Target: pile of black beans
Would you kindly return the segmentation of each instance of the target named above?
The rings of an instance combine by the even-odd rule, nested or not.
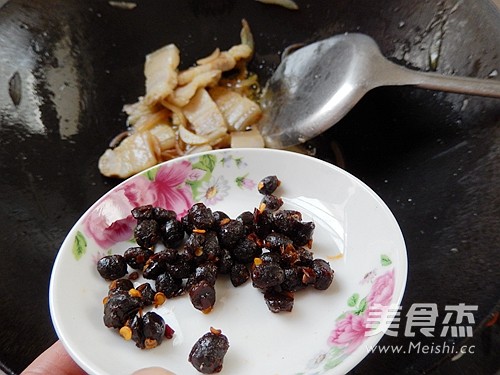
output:
[[[138,246],[129,247],[123,255],[108,255],[99,260],[97,269],[101,276],[108,280],[114,280],[104,306],[104,321],[106,326],[119,329],[124,337],[131,336],[139,347],[147,348],[160,343],[161,339],[149,331],[165,331],[165,324],[160,322],[157,316],[140,313],[145,306],[158,305],[166,299],[188,294],[194,307],[205,313],[210,312],[216,301],[215,281],[221,275],[227,275],[234,286],[239,286],[251,280],[253,286],[262,291],[269,310],[275,313],[293,310],[294,293],[311,286],[319,290],[326,290],[332,283],[334,272],[324,259],[315,259],[311,250],[315,226],[313,222],[302,221],[302,215],[299,211],[282,209],[283,200],[274,194],[281,181],[275,176],[267,176],[258,183],[258,190],[263,196],[259,206],[252,211],[245,211],[233,219],[222,211],[213,211],[202,203],[195,203],[179,221],[176,212],[159,207],[146,205],[134,208],[131,215],[138,221],[133,234]],[[137,277],[139,272],[150,281],[134,288],[129,279]],[[134,271],[126,278],[129,266]]]
[[[131,280],[124,278],[113,280],[109,287],[108,295],[104,299],[104,316],[103,318],[105,326],[119,330],[120,335],[127,340],[133,340],[140,349],[151,349],[161,344],[164,338],[170,339],[173,337],[174,331],[164,320],[160,315],[152,311],[143,314],[143,308],[153,305],[157,306],[165,301],[165,297],[159,293],[155,292],[149,283],[144,283],[135,288]],[[104,262],[99,261],[98,267]],[[116,258],[113,254],[111,260]]]

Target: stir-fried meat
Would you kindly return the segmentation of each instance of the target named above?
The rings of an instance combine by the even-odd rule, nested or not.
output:
[[[177,70],[180,60],[179,50],[175,45],[170,44],[146,56],[146,59],[144,72],[146,79],[146,90],[145,103],[148,105],[154,105],[171,94],[177,85]]]
[[[236,92],[224,87],[215,87],[209,90],[210,95],[215,102],[228,124],[230,130],[244,130],[248,127],[256,123],[260,119],[262,112],[260,106],[253,101]]]
[[[241,42],[225,51],[217,48],[209,55],[196,61],[196,65],[183,71],[178,71],[180,60],[179,51],[175,45],[170,44],[147,55],[144,69],[146,91],[144,96],[139,97],[136,103],[125,105],[123,109],[128,115],[127,121],[128,129],[117,136],[112,142],[112,148],[106,150],[99,160],[99,168],[102,174],[107,176],[125,178],[163,161],[185,154],[206,151],[215,148],[230,147],[232,143],[237,147],[263,147],[262,138],[256,129],[250,132],[242,132],[251,128],[261,116],[261,110],[258,104],[247,96],[254,98],[258,82],[255,75],[250,75],[246,69],[246,63],[253,54],[253,37],[247,22],[243,20],[240,36]],[[230,134],[234,132],[238,132],[232,141]],[[229,72],[222,78],[224,72]]]
[[[109,149],[99,158],[98,166],[102,174],[106,176],[113,177],[125,178],[157,164],[158,160],[155,153],[155,149],[157,145],[157,140],[148,132],[139,132],[132,135],[122,141],[119,146],[114,149]]]
[[[221,112],[206,90],[204,89],[199,89],[188,105],[183,108],[183,113],[188,120],[196,134],[208,136],[210,140],[213,139],[213,134],[219,135],[227,132],[227,124]]]

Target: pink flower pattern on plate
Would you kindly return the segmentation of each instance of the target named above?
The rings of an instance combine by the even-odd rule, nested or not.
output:
[[[378,305],[389,306],[392,299],[395,286],[395,270],[391,269],[373,280],[373,283],[367,296],[359,301],[359,294],[356,294],[356,302],[349,305],[354,307],[357,303],[357,308],[346,312],[340,316],[335,325],[328,338],[327,343],[331,346],[330,355],[325,355],[324,360],[327,362],[323,370],[334,367],[341,363],[348,355],[356,350],[365,340],[369,335],[366,334],[374,328],[368,325],[367,318],[374,309],[374,305]],[[318,375],[323,372],[317,372]]]
[[[345,317],[339,321],[337,323],[328,340],[328,344],[345,347],[348,353],[350,353],[356,349],[365,339],[365,333],[371,329],[366,327],[366,320],[364,315],[358,315],[351,313],[347,313]]]
[[[242,187],[246,188],[248,190],[253,190],[255,188],[256,184],[253,180],[247,178],[243,178],[242,183]]]
[[[87,236],[92,237],[99,247],[106,249],[115,243],[121,241],[129,240],[134,226],[134,220],[129,212],[134,206],[126,198],[122,188],[113,192],[103,199],[89,214],[85,219],[83,223],[83,230]]]
[[[177,163],[164,165],[158,168],[155,178],[152,182],[144,175],[137,176],[128,183],[114,191],[103,199],[89,214],[85,219],[83,225],[84,231],[88,236],[92,237],[101,248],[108,248],[118,242],[131,239],[135,221],[130,213],[133,208],[140,205],[150,204],[176,211],[181,218],[194,203],[191,189],[185,182],[192,170],[190,161],[183,161]]]
[[[371,306],[377,304],[384,306],[388,306],[390,304],[393,294],[395,285],[394,284],[394,269],[376,278],[369,293],[367,297],[367,303]]]

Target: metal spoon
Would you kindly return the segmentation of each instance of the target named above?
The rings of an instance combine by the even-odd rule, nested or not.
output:
[[[349,111],[369,90],[381,86],[413,85],[421,88],[465,94],[485,96],[500,98],[500,81],[440,75],[441,74],[414,71],[390,62],[381,53],[375,41],[367,35],[353,33],[338,35],[303,47],[285,57],[266,85],[262,102],[264,114],[259,124],[259,128],[268,147],[283,148],[305,142],[328,129],[345,116]]]

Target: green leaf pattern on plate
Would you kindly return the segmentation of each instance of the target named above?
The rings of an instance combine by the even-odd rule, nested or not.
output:
[[[367,308],[367,303],[366,298],[364,298],[360,300],[357,308],[354,312],[356,315],[359,315],[365,312]]]
[[[75,237],[72,249],[73,254],[76,260],[78,260],[86,253],[87,245],[87,241],[85,237],[82,232],[78,231]]]
[[[145,172],[145,175],[149,181],[154,181],[157,173],[158,172],[158,168],[152,168]]]
[[[358,293],[354,293],[351,297],[350,296],[347,302],[347,305],[350,307],[355,307],[358,302],[359,298],[359,294]]]
[[[201,155],[198,162],[193,164],[191,168],[196,169],[204,170],[204,171],[212,173],[214,171],[217,161],[217,160],[216,156],[212,155]]]
[[[382,266],[388,266],[392,264],[392,260],[387,255],[383,254],[381,256],[381,262]]]

